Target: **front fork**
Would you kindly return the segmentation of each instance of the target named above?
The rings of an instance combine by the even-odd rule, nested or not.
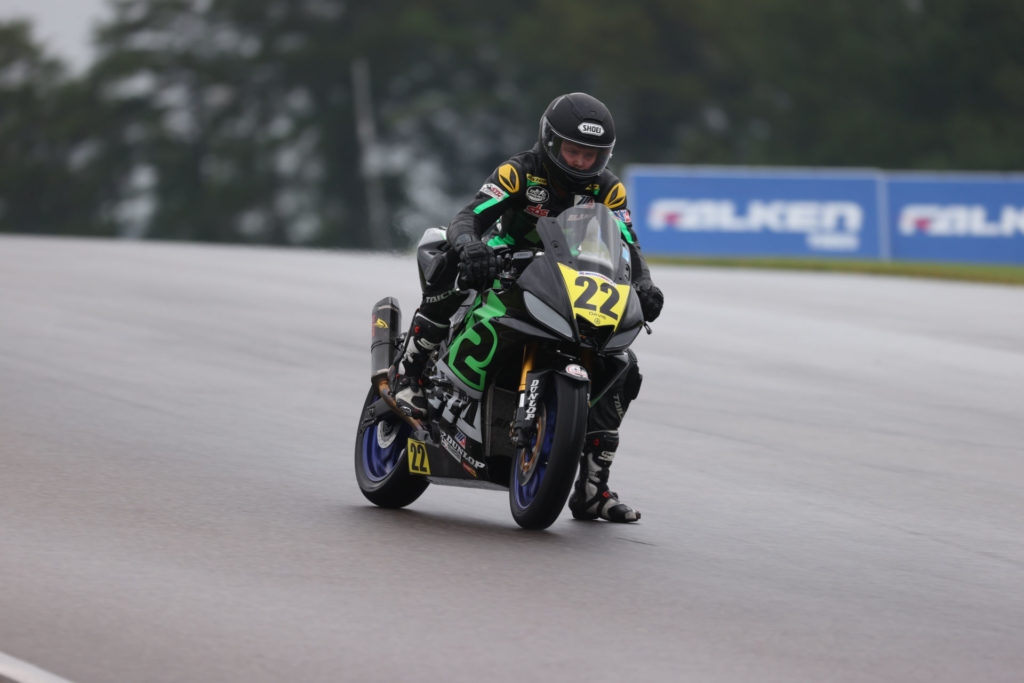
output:
[[[530,342],[524,348],[524,352],[519,389],[519,397],[517,410],[511,429],[512,440],[517,448],[528,448],[536,430],[536,419],[544,389],[545,373],[532,371],[536,360],[536,343]]]

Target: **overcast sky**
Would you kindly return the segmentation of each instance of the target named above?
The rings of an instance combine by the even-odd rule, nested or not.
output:
[[[90,44],[91,26],[106,13],[106,0],[0,0],[0,20],[8,20],[16,18],[27,18],[34,23],[36,40],[42,42],[49,53],[54,53],[69,63],[75,71],[80,71],[93,59]]]

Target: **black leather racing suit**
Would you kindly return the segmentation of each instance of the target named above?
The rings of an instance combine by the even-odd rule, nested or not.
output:
[[[539,239],[534,228],[539,217],[556,215],[575,204],[577,196],[589,197],[609,207],[626,226],[623,232],[631,257],[632,282],[651,276],[633,230],[627,206],[625,186],[607,169],[591,182],[568,186],[562,174],[549,172],[543,152],[537,144],[532,149],[515,154],[492,172],[471,202],[454,217],[447,231],[447,241],[438,248],[437,243],[421,245],[417,256],[423,294],[420,312],[430,319],[441,322],[448,320],[460,304],[455,285],[458,274],[458,256],[447,247],[465,233],[480,238],[497,222],[499,229],[487,242],[493,246],[504,244],[515,246],[536,245]],[[617,429],[631,400],[638,394],[641,378],[633,351],[628,351],[624,357],[599,363],[601,367],[590,368],[596,391],[614,376],[615,383],[591,409],[588,432]]]

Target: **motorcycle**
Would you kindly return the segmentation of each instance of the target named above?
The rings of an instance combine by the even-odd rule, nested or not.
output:
[[[554,523],[566,503],[576,475],[590,409],[630,366],[627,349],[645,325],[636,293],[632,290],[630,257],[625,241],[628,231],[606,206],[591,202],[536,221],[537,247],[528,249],[496,248],[500,268],[492,287],[467,291],[465,301],[453,317],[448,337],[431,356],[421,382],[429,409],[422,421],[401,413],[392,397],[386,373],[404,348],[399,301],[387,296],[372,308],[371,382],[358,423],[354,456],[358,487],[369,501],[384,508],[401,508],[415,501],[431,483],[508,490],[510,510],[515,522],[525,529],[544,529]],[[601,386],[593,386],[590,371],[599,358],[604,369]]]

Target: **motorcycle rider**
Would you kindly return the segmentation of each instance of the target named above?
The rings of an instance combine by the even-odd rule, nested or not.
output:
[[[537,218],[555,215],[580,202],[597,201],[611,208],[624,226],[622,233],[630,254],[632,284],[638,296],[645,321],[655,321],[663,307],[663,293],[653,283],[631,224],[624,185],[606,168],[616,142],[613,118],[604,104],[587,93],[577,92],[555,97],[541,116],[538,141],[531,149],[517,153],[498,166],[487,179],[471,202],[454,217],[447,230],[446,241],[439,246],[424,239],[417,254],[423,298],[411,324],[402,355],[389,372],[390,385],[400,409],[417,418],[425,414],[427,405],[419,382],[430,353],[446,338],[450,318],[461,302],[455,282],[461,273],[463,283],[474,288],[486,287],[495,277],[498,263],[492,247],[503,245],[528,246],[539,242],[535,229]],[[590,367],[595,388],[614,375],[614,384],[591,409],[578,478],[568,505],[576,519],[603,519],[615,522],[631,522],[640,519],[640,512],[622,502],[608,487],[608,473],[618,446],[618,429],[631,400],[637,396],[641,381],[634,353],[628,350],[625,371],[618,367]],[[499,230],[486,242],[480,238],[496,223]]]

